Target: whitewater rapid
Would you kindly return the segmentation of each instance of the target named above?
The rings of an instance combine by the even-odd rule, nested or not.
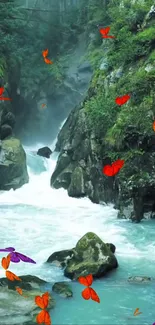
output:
[[[146,238],[147,224],[134,225],[125,219],[121,221],[117,219],[117,210],[113,209],[113,205],[102,205],[94,204],[87,198],[78,199],[69,197],[66,190],[62,189],[57,190],[50,187],[50,178],[55,167],[57,159],[57,154],[53,153],[50,159],[43,158],[38,156],[32,152],[41,146],[39,145],[35,148],[25,148],[27,154],[28,170],[30,179],[28,184],[26,184],[16,191],[0,192],[0,218],[1,222],[0,241],[0,248],[12,246],[18,251],[31,257],[36,261],[36,265],[33,265],[25,263],[11,264],[11,270],[19,275],[29,274],[38,276],[48,281],[58,281],[64,279],[62,270],[48,265],[44,263],[51,254],[56,251],[73,248],[81,237],[89,231],[93,231],[105,242],[112,242],[116,247],[116,255],[128,268],[127,261],[134,265],[133,273],[137,270],[139,259],[146,260],[146,264],[151,260],[155,261],[155,254],[154,245],[150,239],[150,235]],[[0,276],[4,276],[4,271],[0,268]],[[151,266],[150,272],[153,272]],[[1,257],[5,255],[1,254]]]

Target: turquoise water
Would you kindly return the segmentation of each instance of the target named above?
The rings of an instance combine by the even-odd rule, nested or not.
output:
[[[117,220],[117,211],[113,209],[112,205],[97,205],[90,202],[87,198],[79,199],[69,198],[65,190],[55,190],[50,188],[49,183],[51,174],[56,162],[56,156],[53,156],[51,160],[47,161],[39,157],[35,157],[28,148],[27,153],[29,169],[30,182],[17,191],[0,192],[0,216],[1,220],[0,247],[14,246],[16,250],[24,253],[36,260],[37,265],[19,264],[12,264],[11,271],[19,275],[30,274],[38,276],[49,282],[48,289],[50,292],[53,282],[65,280],[70,282],[73,292],[73,298],[65,299],[54,294],[57,303],[55,308],[51,313],[52,325],[67,325],[112,324],[141,325],[145,324],[152,325],[155,321],[155,280],[148,284],[138,284],[134,285],[127,282],[127,278],[134,275],[155,277],[155,247],[154,232],[155,222],[146,220],[139,224],[133,224],[125,220]],[[53,252],[74,247],[79,239],[88,231],[94,231],[103,241],[113,243],[116,247],[116,255],[119,265],[118,269],[112,272],[105,278],[94,281],[92,287],[95,289],[101,300],[100,304],[90,300],[86,301],[82,298],[81,291],[85,288],[77,282],[72,282],[64,277],[61,269],[44,263]],[[141,314],[135,317],[133,315],[135,308],[140,308]],[[4,276],[4,272],[0,268],[0,276]]]

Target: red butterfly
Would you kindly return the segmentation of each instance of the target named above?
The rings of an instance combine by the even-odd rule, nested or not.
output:
[[[120,105],[120,106],[124,104],[130,99],[130,95],[123,95],[125,96],[117,97],[115,100],[116,104]]]
[[[10,98],[2,97],[2,96],[4,92],[4,87],[0,87],[0,100],[12,100]]]
[[[124,164],[124,160],[123,160],[117,159],[119,160],[116,160],[113,164],[104,166],[102,172],[103,170],[103,173],[107,176],[112,176],[116,175],[123,166]]]
[[[101,27],[100,32],[102,36],[102,38],[115,38],[115,36],[112,36],[108,35],[109,31],[110,31],[110,27],[105,27],[107,28],[102,28]]]
[[[84,289],[81,294],[82,296],[85,300],[89,300],[90,298],[95,301],[99,303],[100,303],[100,299],[95,291],[96,290],[94,290],[90,287],[93,282],[93,278],[92,274],[91,274],[84,277],[82,276],[78,278],[79,283],[84,285],[88,287]]]

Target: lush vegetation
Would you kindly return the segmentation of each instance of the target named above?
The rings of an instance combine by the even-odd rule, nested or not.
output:
[[[92,86],[95,90],[96,95],[91,98],[86,102],[85,107],[94,124],[95,120],[95,128],[100,129],[101,134],[104,133],[106,141],[112,144],[119,144],[123,138],[127,125],[137,125],[137,130],[152,133],[152,117],[155,113],[153,92],[155,73],[155,67],[152,65],[150,69],[145,69],[149,64],[153,64],[154,57],[155,31],[155,25],[150,25],[142,26],[146,15],[149,12],[152,1],[147,0],[144,4],[132,4],[128,1],[124,1],[124,7],[119,7],[119,1],[116,0],[108,5],[107,14],[111,28],[110,34],[116,36],[117,39],[103,40],[101,45],[97,47],[92,42],[91,46],[90,57],[96,66],[98,63],[98,68],[95,72],[92,82]],[[126,105],[119,107],[115,104],[115,98],[128,93],[131,95],[131,100]],[[107,58],[107,67],[103,70],[98,69],[100,65],[105,59],[104,52],[108,47]],[[103,19],[105,14],[103,9]]]

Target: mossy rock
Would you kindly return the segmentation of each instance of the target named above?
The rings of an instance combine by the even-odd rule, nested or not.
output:
[[[66,282],[57,282],[53,285],[52,289],[54,292],[65,298],[72,297],[73,295],[72,289],[71,289],[70,285]]]
[[[64,275],[72,279],[76,279],[82,275],[84,276],[90,273],[95,277],[101,277],[105,275],[109,271],[113,269],[118,267],[118,263],[116,258],[112,252],[111,253],[110,247],[105,244],[97,235],[91,232],[86,233],[78,242],[75,248],[73,257],[69,260],[67,265],[64,271]]]
[[[73,173],[72,172],[70,187],[69,185],[68,191],[68,195],[72,197],[79,197],[77,198],[85,196],[84,180],[83,171],[81,167],[76,167]]]
[[[12,282],[11,286],[13,287],[9,288],[8,283],[9,281],[5,278],[0,278],[0,316],[1,324],[8,325],[14,325],[29,324],[33,325],[36,320],[36,315],[40,312],[40,308],[35,304],[35,297],[39,295],[40,297],[44,292],[40,289],[40,285],[46,283],[45,281],[33,276],[27,275],[29,276],[19,276],[23,281],[16,281],[15,280],[16,284]],[[55,307],[55,301],[50,292],[50,298],[48,309],[51,309]],[[19,295],[15,288],[17,286],[23,290],[23,296]]]
[[[24,150],[19,140],[13,137],[1,141],[2,144],[0,154],[0,190],[7,190],[12,189],[10,188],[16,189],[22,186],[23,184],[28,183],[29,178],[28,175],[26,163],[26,155]]]
[[[73,255],[73,249],[69,249],[71,250],[64,250],[56,252],[55,252],[51,255],[50,256],[47,261],[47,263],[52,263],[57,265],[58,266],[64,267],[66,266],[68,261]]]

